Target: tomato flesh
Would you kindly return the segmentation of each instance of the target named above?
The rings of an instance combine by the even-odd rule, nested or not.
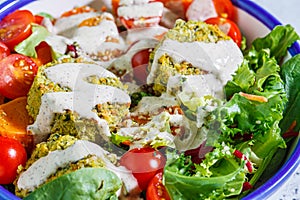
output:
[[[4,96],[10,99],[14,99],[22,96],[26,96],[31,86],[35,76],[38,68],[34,61],[28,57],[23,55],[17,54],[12,54],[5,58],[0,61],[0,93]]]
[[[229,0],[213,0],[214,6],[219,17],[225,18],[233,20],[235,17],[235,11],[232,2]]]
[[[231,37],[234,42],[240,47],[241,46],[242,36],[241,32],[239,28],[236,23],[229,19],[218,17],[213,17],[215,18],[210,18],[204,21],[209,24],[213,24],[218,25],[220,29],[230,37]]]
[[[0,184],[10,184],[15,180],[16,176],[17,169],[19,165],[23,165],[24,166],[27,160],[27,154],[25,149],[20,142],[14,139],[6,137],[0,136]]]
[[[145,147],[143,148],[138,148],[132,149],[128,151],[121,157],[120,161],[120,165],[124,166],[128,169],[132,171],[133,176],[137,179],[138,184],[141,190],[146,190],[149,182],[157,173],[162,171],[166,161],[165,156],[161,153],[160,152],[149,147]]]
[[[32,13],[30,11],[26,10],[18,10],[3,18],[0,22],[0,41],[1,41],[8,46],[11,51],[15,50],[14,49],[15,44],[16,45],[25,39],[32,33],[31,28],[31,23],[34,22],[34,17]]]
[[[146,49],[142,50],[133,55],[131,61],[133,69],[134,78],[138,84],[142,84],[140,85],[146,84],[146,80],[148,75],[147,71],[148,61],[149,63],[149,58],[151,51],[151,49]]]
[[[146,199],[149,200],[169,200],[171,199],[165,187],[162,182],[163,174],[162,172],[159,172],[152,178],[148,186],[146,193]]]
[[[10,55],[10,51],[8,47],[2,42],[0,42],[0,60],[1,60],[9,55]]]

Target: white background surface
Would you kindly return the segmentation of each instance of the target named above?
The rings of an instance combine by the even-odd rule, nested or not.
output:
[[[274,16],[283,24],[290,24],[295,28],[299,35],[300,31],[300,0],[254,0],[252,1],[256,3],[268,11]]]
[[[294,27],[298,34],[300,34],[300,0],[252,0],[256,3],[272,14],[274,16],[283,24],[290,24]],[[271,200],[300,200],[300,164],[298,169],[280,189],[269,198]]]

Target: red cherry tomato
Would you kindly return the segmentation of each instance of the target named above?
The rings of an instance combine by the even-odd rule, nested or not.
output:
[[[182,6],[183,4],[184,11],[186,11],[192,2],[194,0],[181,0],[182,2]]]
[[[117,18],[118,14],[117,16],[117,10],[119,6],[120,0],[112,0],[112,4],[111,2],[112,8],[112,14],[114,14]]]
[[[235,10],[233,5],[231,1],[229,0],[213,0],[214,6],[219,17],[225,18],[229,19],[234,20],[235,16]]]
[[[0,60],[1,60],[9,55],[10,55],[10,51],[8,47],[2,42],[0,42]]]
[[[231,20],[224,18],[218,17],[214,17],[216,18],[210,18],[204,21],[209,24],[213,24],[218,25],[221,30],[233,39],[234,42],[240,47],[242,39],[242,35],[240,30],[236,23]]]
[[[144,147],[146,148],[136,148],[128,151],[121,157],[120,162],[121,165],[132,171],[133,176],[137,179],[140,189],[145,190],[147,189],[148,184],[150,181],[157,173],[162,171],[165,164],[166,160],[163,154],[149,147]]]
[[[12,54],[5,58],[0,61],[0,93],[4,96],[10,99],[14,99],[22,96],[26,96],[31,86],[35,76],[38,68],[34,61],[28,57],[20,54]]]
[[[163,173],[161,172],[159,172],[152,178],[147,188],[146,195],[146,199],[149,200],[169,200],[171,199],[165,187],[162,182]]]
[[[133,55],[133,56],[131,60],[132,66],[133,68],[134,78],[137,82],[139,84],[146,84],[146,80],[148,75],[147,70],[151,49],[145,49],[143,50],[142,50]]]
[[[10,184],[15,180],[16,176],[17,169],[19,165],[23,165],[24,166],[27,160],[27,156],[25,148],[24,148],[20,142],[14,139],[6,137],[0,136],[0,184]]]
[[[30,11],[26,10],[18,10],[3,18],[0,22],[0,41],[1,41],[7,45],[12,52],[14,50],[14,46],[16,45],[25,39],[32,33],[31,28],[31,23],[34,22],[34,17],[32,13]]]

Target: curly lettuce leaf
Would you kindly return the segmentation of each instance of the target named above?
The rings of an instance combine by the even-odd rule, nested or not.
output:
[[[298,54],[291,58],[281,66],[281,76],[285,83],[285,88],[287,95],[288,101],[285,109],[283,114],[284,116],[280,123],[280,129],[281,127],[283,133],[285,133],[289,128],[292,124],[296,122],[296,125],[292,131],[299,132],[300,128],[300,117],[299,113],[300,107],[300,54]]]
[[[279,62],[287,53],[287,49],[296,41],[300,39],[300,37],[299,36],[291,25],[287,25],[283,26],[276,26],[269,34],[262,38],[257,38],[257,39],[253,41],[252,46],[258,51],[259,51],[263,49],[270,49],[270,51],[271,57],[275,57],[275,59]]]
[[[220,142],[225,141],[235,144],[241,142],[234,137],[238,134],[253,134],[254,139],[255,138],[265,134],[270,131],[274,132],[280,136],[280,130],[278,127],[278,123],[282,118],[282,112],[283,108],[280,104],[282,100],[280,96],[278,95],[271,98],[266,102],[252,101],[243,96],[236,92],[230,100],[223,105],[213,111],[208,124],[209,133],[207,135],[208,139],[207,140],[208,145],[213,145]],[[280,146],[285,147],[285,144]]]
[[[206,155],[204,162],[198,165],[193,163],[190,156],[184,156],[182,153],[179,158],[175,159],[173,162],[169,162],[165,168],[163,181],[172,199],[210,199],[222,199],[240,194],[246,177],[243,163],[238,162],[232,153],[233,150],[228,147],[228,149],[224,148],[224,145],[219,145],[214,151]]]
[[[225,85],[225,92],[227,97],[232,97],[235,93],[242,92],[263,96],[267,98],[270,98],[277,95],[280,95],[282,99],[280,103],[283,107],[287,100],[284,88],[284,83],[281,78],[279,73],[280,71],[280,67],[274,58],[272,58],[269,51],[264,49],[258,52],[253,48],[246,57],[245,55],[244,61],[238,69],[233,77],[234,78]]]

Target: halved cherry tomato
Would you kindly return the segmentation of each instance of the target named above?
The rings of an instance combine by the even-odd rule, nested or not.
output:
[[[146,199],[149,200],[169,200],[171,199],[165,187],[162,182],[163,174],[164,173],[160,172],[153,177],[149,183],[148,187],[147,188],[146,195]]]
[[[112,4],[111,2],[112,6],[112,13],[117,17],[118,16],[117,13],[117,8],[118,10],[120,0],[112,0]]]
[[[2,42],[0,42],[0,60],[1,60],[9,55],[10,55],[10,51],[8,47]]]
[[[240,30],[236,23],[231,20],[224,18],[218,17],[214,17],[216,18],[210,18],[204,21],[209,24],[213,24],[218,25],[221,30],[233,39],[234,42],[240,47],[242,39],[242,35]]]
[[[120,161],[120,165],[124,166],[128,169],[132,171],[133,176],[137,179],[140,189],[145,190],[147,189],[148,184],[151,180],[158,172],[162,172],[164,165],[165,167],[166,160],[164,155],[159,151],[153,149],[149,147],[146,147],[142,148],[138,148],[132,149],[128,151],[121,157]]]
[[[145,84],[146,84],[146,80],[148,75],[147,71],[147,67],[149,62],[149,58],[151,51],[151,49],[145,49],[138,52],[132,57],[131,61],[133,69],[134,78],[137,82],[137,83],[142,85]]]
[[[30,11],[26,10],[18,10],[3,18],[0,22],[0,41],[1,41],[8,46],[11,51],[15,50],[14,49],[15,44],[16,45],[25,39],[32,33],[31,28],[31,23],[34,22],[34,17],[32,13]]]
[[[219,17],[225,18],[229,19],[234,20],[235,16],[235,10],[233,5],[231,1],[229,0],[213,0],[214,6]]]
[[[0,61],[0,93],[4,96],[10,99],[14,99],[22,96],[26,96],[31,86],[35,76],[38,68],[34,61],[28,57],[20,54],[12,54],[5,58]]]
[[[27,160],[27,154],[25,149],[20,142],[14,139],[6,137],[0,136],[0,184],[11,184],[14,180],[16,177],[17,169],[19,165],[23,165],[24,166]]]
[[[184,11],[186,11],[192,2],[194,0],[182,0],[182,4],[184,9]]]

